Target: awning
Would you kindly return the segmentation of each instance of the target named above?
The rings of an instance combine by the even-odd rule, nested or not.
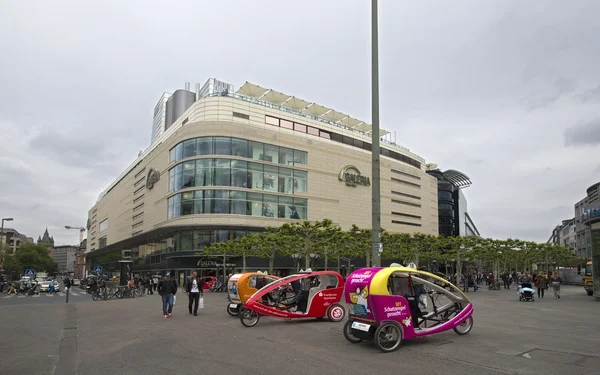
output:
[[[246,81],[237,91],[238,94],[240,94],[255,98],[257,98],[261,96],[269,90],[267,89],[262,87],[254,84],[252,84]]]

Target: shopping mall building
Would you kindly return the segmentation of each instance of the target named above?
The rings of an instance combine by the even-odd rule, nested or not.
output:
[[[240,271],[241,259],[204,256],[203,249],[212,243],[232,239],[288,222],[313,221],[327,218],[347,230],[353,223],[360,227],[371,227],[371,125],[335,110],[246,82],[237,92],[229,85],[212,79],[194,93],[188,89],[163,94],[156,107],[151,146],[136,159],[100,196],[97,202],[89,211],[86,267],[102,266],[106,273],[118,273],[124,263],[140,274],[172,271],[179,279],[198,269],[204,274],[218,274],[225,264],[228,273]],[[438,194],[436,177],[427,174],[424,159],[393,142],[388,132],[381,130],[381,226],[391,232],[438,234]],[[276,259],[275,267],[281,275],[295,268],[293,258]],[[248,269],[266,269],[268,260],[248,259]]]

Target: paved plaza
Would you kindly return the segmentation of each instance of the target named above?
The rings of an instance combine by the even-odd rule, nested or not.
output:
[[[72,297],[68,305],[57,296],[19,299],[0,299],[0,331],[3,338],[0,342],[0,374],[145,374],[175,373],[180,374],[253,374],[280,375],[284,373],[309,374],[461,374],[567,374],[571,375],[600,374],[600,304],[587,296],[581,287],[564,286],[561,299],[554,299],[551,294],[544,299],[533,302],[518,302],[515,289],[495,291],[483,290],[468,293],[475,306],[473,331],[465,336],[458,336],[452,331],[412,341],[405,341],[397,352],[383,354],[370,343],[351,344],[344,339],[342,332],[343,323],[331,323],[327,321],[286,321],[264,318],[253,328],[243,327],[237,318],[230,317],[225,310],[227,299],[224,293],[205,293],[205,307],[197,317],[187,314],[187,297],[180,291],[172,320],[163,320],[159,296],[146,296],[141,298],[92,302],[89,294]],[[55,302],[43,304],[44,298]]]

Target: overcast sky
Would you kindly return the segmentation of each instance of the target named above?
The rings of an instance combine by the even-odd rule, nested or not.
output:
[[[212,1],[0,1],[0,217],[15,217],[12,227],[37,239],[47,226],[58,244],[76,243],[79,233],[63,229],[64,225],[85,226],[88,211],[100,193],[150,142],[153,109],[162,92],[182,88],[185,82],[204,83],[210,76],[234,84],[236,89],[248,81],[327,106],[370,122],[370,0],[241,1],[226,0]],[[600,44],[599,1],[514,1],[498,0],[412,1],[380,0],[380,84],[382,128],[396,132],[397,142],[444,169],[457,169],[468,175],[474,183],[465,192],[470,213],[482,236],[546,241],[556,223],[574,216],[573,204],[584,197],[586,188],[600,180]]]

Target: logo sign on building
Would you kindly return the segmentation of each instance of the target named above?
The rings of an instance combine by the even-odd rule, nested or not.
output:
[[[152,168],[151,168],[148,173],[146,182],[146,186],[148,189],[152,189],[155,183],[159,181],[160,179],[160,172]]]
[[[366,186],[370,186],[370,178],[362,175],[357,167],[353,165],[347,165],[340,171],[339,176],[339,180],[345,182],[347,186],[355,187],[359,185]]]

